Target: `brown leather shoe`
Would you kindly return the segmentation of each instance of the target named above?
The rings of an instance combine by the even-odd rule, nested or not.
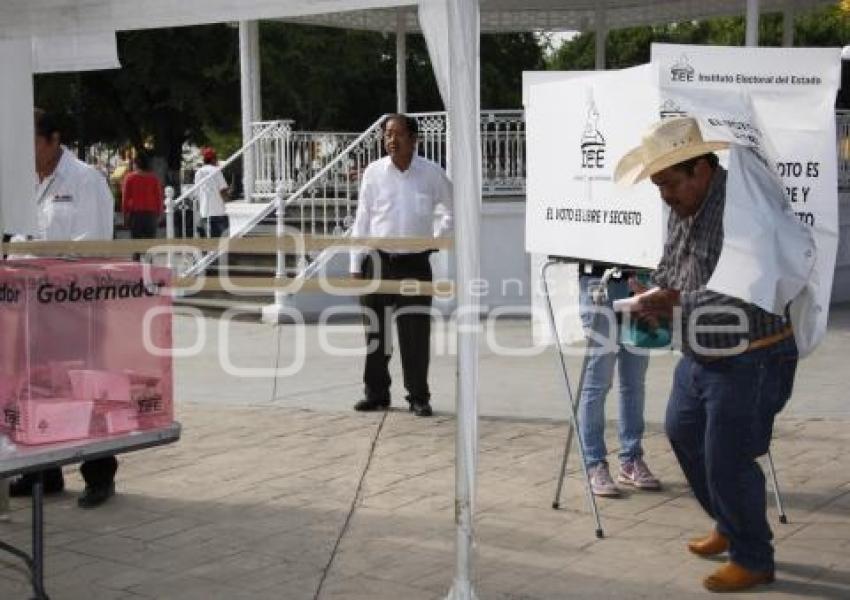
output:
[[[729,543],[727,538],[720,534],[715,529],[707,536],[703,538],[694,539],[688,542],[687,546],[689,551],[697,555],[705,557],[714,556],[727,551],[729,547]]]
[[[752,571],[732,562],[729,562],[704,579],[703,584],[706,589],[712,592],[736,592],[745,590],[761,584],[765,584],[773,582],[775,578],[773,571]]]

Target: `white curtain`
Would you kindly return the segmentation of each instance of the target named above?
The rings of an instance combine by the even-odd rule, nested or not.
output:
[[[29,38],[0,40],[0,81],[4,82],[0,95],[0,181],[0,233],[32,233],[35,229],[35,212],[33,201],[35,169],[34,164],[34,138],[32,64],[32,48]]]

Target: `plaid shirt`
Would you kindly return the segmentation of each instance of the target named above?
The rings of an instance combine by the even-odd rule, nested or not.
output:
[[[733,297],[707,290],[706,286],[718,262],[723,244],[723,221],[727,175],[725,169],[718,167],[713,177],[705,200],[696,214],[687,218],[681,218],[672,211],[669,217],[666,243],[660,263],[652,278],[654,284],[663,288],[674,289],[680,291],[682,330],[681,344],[683,352],[698,356],[711,356],[736,354],[745,349],[747,342],[770,336],[787,328],[790,322],[785,318],[768,312],[754,305]],[[692,335],[689,328],[694,310],[699,310],[695,323],[700,329]],[[709,326],[715,331],[700,332]]]

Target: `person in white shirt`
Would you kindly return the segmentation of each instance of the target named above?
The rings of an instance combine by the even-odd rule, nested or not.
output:
[[[195,174],[194,183],[198,183],[206,179],[206,183],[199,188],[197,192],[199,203],[199,211],[203,225],[199,230],[203,236],[217,238],[222,237],[229,228],[229,218],[226,212],[225,203],[230,200],[227,182],[218,167],[217,154],[213,148],[207,147],[200,149],[204,165]]]
[[[405,115],[394,114],[387,116],[382,125],[384,143],[388,156],[371,163],[364,172],[352,234],[356,238],[430,238],[448,233],[452,226],[452,207],[451,186],[442,167],[415,154],[418,130],[416,120]],[[367,352],[364,374],[365,398],[355,404],[355,411],[386,410],[390,405],[390,378],[388,365],[391,354],[391,322],[395,312],[404,381],[410,410],[418,416],[430,416],[432,412],[427,378],[430,354],[431,297],[390,294],[369,294],[362,297],[366,330]],[[375,252],[353,251],[351,257],[350,271],[353,277],[390,280],[411,279],[431,281],[432,275],[429,257],[433,250],[407,252],[396,249],[384,251],[379,247]],[[439,224],[435,229],[435,213],[438,206],[443,209]]]
[[[51,115],[41,110],[35,109],[35,143],[36,175],[34,195],[37,213],[37,224],[34,239],[48,241],[113,240],[114,201],[106,179],[93,167],[77,159],[74,154],[61,144],[59,126]],[[86,484],[85,493],[77,500],[81,508],[95,508],[115,494],[114,478],[119,464],[114,455],[84,462],[80,470]],[[64,490],[64,480],[60,467],[43,471],[44,493],[58,493]],[[10,496],[17,497],[30,495],[36,479],[35,474],[25,474],[11,483]]]

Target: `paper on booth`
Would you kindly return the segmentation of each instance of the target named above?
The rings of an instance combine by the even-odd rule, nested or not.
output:
[[[838,49],[732,48],[652,44],[652,61],[656,64],[663,105],[669,113],[697,116],[705,134],[737,142],[738,146],[730,151],[726,211],[724,215],[724,249],[707,288],[749,301],[770,312],[781,313],[789,300],[795,336],[801,357],[811,352],[825,336],[838,239],[834,102],[841,70]],[[792,212],[802,229],[786,216]],[[777,203],[770,200],[784,197],[788,201]],[[745,147],[759,148],[758,153]]]
[[[530,86],[526,108],[528,173],[527,180],[526,251],[533,253],[654,269],[659,261],[663,247],[667,211],[650,181],[629,188],[616,185],[612,175],[619,159],[635,145],[635,139],[657,119],[659,98],[652,65],[644,65],[632,69],[588,74],[584,77],[538,83]]]

